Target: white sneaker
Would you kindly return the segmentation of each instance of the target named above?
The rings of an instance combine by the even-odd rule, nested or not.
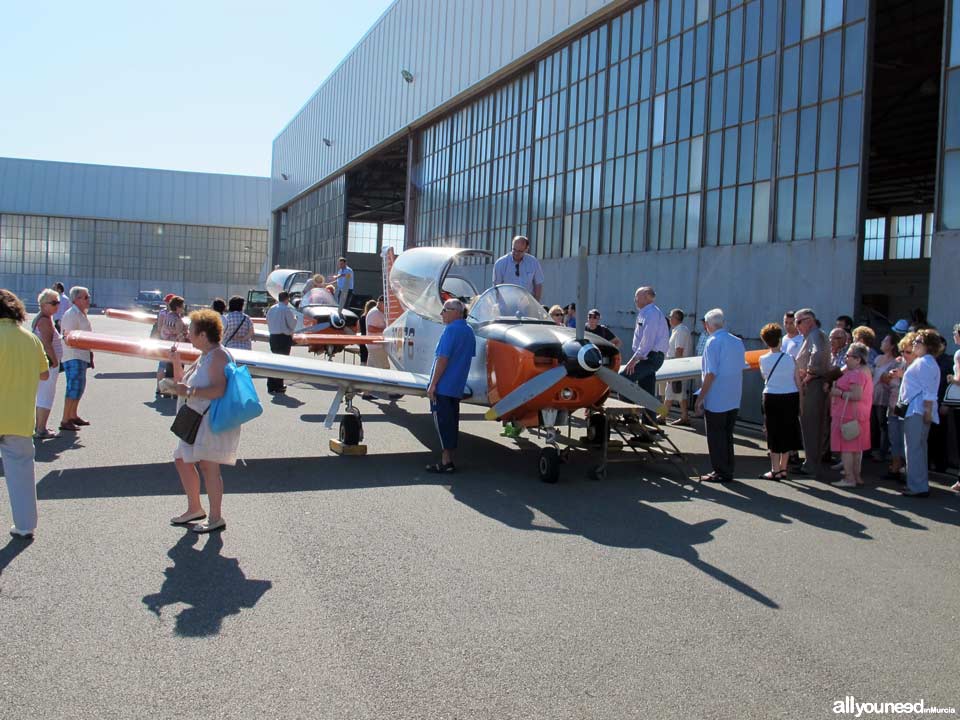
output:
[[[833,486],[838,487],[856,487],[855,483],[844,480],[836,481],[829,483]]]

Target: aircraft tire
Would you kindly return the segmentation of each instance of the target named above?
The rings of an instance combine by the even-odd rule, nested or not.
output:
[[[541,450],[538,460],[538,471],[541,481],[552,484],[557,482],[559,478],[560,460],[558,449],[554,447],[546,447]]]
[[[601,413],[591,413],[587,422],[587,434],[588,442],[593,445],[602,445],[604,441],[604,436],[609,434],[609,430],[605,414]]]
[[[339,439],[344,445],[351,446],[358,445],[362,439],[362,422],[358,416],[351,414],[345,414],[341,420],[339,431]]]

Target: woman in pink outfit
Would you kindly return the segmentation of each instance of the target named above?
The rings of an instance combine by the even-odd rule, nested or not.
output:
[[[873,393],[873,383],[868,363],[869,352],[867,347],[861,343],[852,343],[847,350],[842,376],[835,382],[831,392],[831,450],[841,453],[845,478],[832,484],[839,487],[852,487],[863,485],[861,474],[862,453],[871,447],[870,418]],[[856,438],[849,440],[843,437],[841,426],[855,419],[859,424],[859,433]]]

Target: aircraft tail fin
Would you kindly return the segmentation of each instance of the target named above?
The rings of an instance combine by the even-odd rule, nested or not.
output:
[[[392,246],[382,248],[383,284],[384,308],[388,326],[397,320],[403,313],[403,307],[392,290],[390,283],[390,274],[392,270],[396,255]]]

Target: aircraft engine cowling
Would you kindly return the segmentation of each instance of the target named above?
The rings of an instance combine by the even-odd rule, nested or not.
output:
[[[562,344],[564,364],[570,377],[586,377],[598,371],[602,364],[602,353],[596,345],[586,340],[571,339]]]

